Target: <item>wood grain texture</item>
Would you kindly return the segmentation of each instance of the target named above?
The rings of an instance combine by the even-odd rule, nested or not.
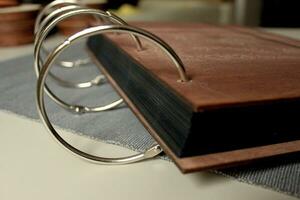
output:
[[[89,51],[89,54],[93,60],[93,61],[105,75],[111,84],[118,93],[124,100],[132,111],[137,117],[149,132],[154,139],[158,142],[164,151],[175,163],[181,171],[183,173],[188,173],[205,170],[212,169],[219,169],[238,165],[251,162],[265,158],[278,156],[300,151],[300,140],[295,141],[276,144],[244,149],[224,152],[203,155],[190,157],[182,158],[177,157],[161,138],[157,132],[155,131],[144,117],[132,102],[120,88],[104,67],[98,61],[95,57],[93,53]]]
[[[165,24],[150,23],[137,25],[157,35],[169,44],[181,58],[184,64],[188,75],[193,81],[183,84],[177,84],[178,74],[175,68],[162,52],[147,41],[142,41],[145,48],[143,51],[136,51],[135,47],[129,40],[118,39],[122,36],[116,37],[117,39],[113,41],[118,44],[127,52],[160,80],[167,85],[186,101],[193,108],[195,112],[213,109],[236,106],[248,105],[300,98],[300,41],[295,40],[262,32],[256,29],[249,29],[241,27],[231,26],[217,26],[202,24]]]
[[[178,74],[171,62],[163,58],[162,52],[146,41],[143,41],[143,51],[137,51],[132,42],[121,35],[109,37],[130,55],[161,82],[165,84],[193,108],[196,113],[214,109],[254,105],[263,105],[273,102],[291,100],[299,100],[300,94],[300,42],[295,40],[262,32],[258,30],[234,26],[218,27],[210,25],[196,24],[148,24],[137,24],[155,33],[172,46],[184,62],[187,72],[192,81],[184,84],[177,84]],[[177,157],[171,149],[154,129],[127,95],[118,85],[105,68],[98,63],[99,67],[111,83],[154,138],[184,173],[209,169],[217,169],[242,164],[269,157],[274,157],[300,151],[300,141],[297,140],[248,148],[239,149],[182,158]]]
[[[34,22],[37,15],[39,9],[39,5],[26,4],[21,5],[13,7],[5,8],[0,8],[0,46],[14,46],[21,45],[33,42],[34,38],[33,32],[34,26]]]
[[[32,43],[34,39],[33,36],[32,30],[28,30],[30,31],[24,31],[20,33],[17,32],[8,34],[1,34],[0,32],[0,46],[6,47],[11,46],[16,46],[25,44]]]
[[[16,0],[0,0],[0,7],[3,7],[16,6],[20,4],[20,1]]]

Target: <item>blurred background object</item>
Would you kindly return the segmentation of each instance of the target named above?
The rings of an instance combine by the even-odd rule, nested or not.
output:
[[[21,1],[16,0],[0,0],[0,7],[16,6],[21,3],[19,2]]]
[[[118,15],[124,19],[130,21],[165,21],[188,22],[198,22],[218,24],[227,24],[232,23],[233,15],[233,2],[226,0],[164,0],[140,0],[137,8],[130,4],[124,4],[114,11]]]
[[[248,26],[275,27],[300,27],[300,13],[298,10],[300,7],[300,0],[78,0],[81,4],[85,4],[89,7],[102,9],[104,10],[108,9],[127,21],[158,21],[181,22],[196,22],[222,25],[233,24]],[[21,44],[33,41],[29,39],[29,29],[33,29],[31,22],[37,13],[29,15],[34,17],[30,19],[20,17],[19,19],[11,20],[6,20],[6,15],[10,16],[12,12],[18,12],[11,7],[21,7],[25,4],[32,3],[42,5],[48,4],[52,0],[0,0],[0,45]],[[58,25],[58,30],[65,35],[69,35],[77,31],[90,26],[92,17],[88,16],[78,16],[63,22]],[[23,38],[19,38],[14,43],[12,37],[19,37],[23,34]],[[28,14],[31,11],[23,11]],[[11,35],[6,35],[11,32]]]
[[[34,22],[38,12],[40,6],[35,4],[24,4],[20,6],[1,7],[0,10],[0,46],[12,46],[30,43],[33,42],[33,34]]]
[[[241,25],[269,27],[300,27],[300,14],[299,10],[300,6],[300,0],[235,0],[234,3],[235,7],[234,9],[235,23]]]
[[[300,0],[106,0],[105,7],[114,11],[126,20],[139,21],[172,21],[199,22],[217,24],[235,24],[251,26],[276,27],[300,27],[300,12],[298,11],[300,7]],[[46,4],[52,1],[48,0],[24,0],[22,2]],[[10,0],[1,0],[5,2]],[[81,0],[80,2],[85,2],[85,0]],[[104,1],[99,0],[100,3]],[[94,0],[95,3],[98,0]]]
[[[126,20],[139,21],[173,21],[196,22],[219,24],[235,24],[249,26],[276,27],[300,27],[300,14],[299,10],[300,6],[300,0],[150,0],[128,1],[124,0],[123,3],[119,0],[117,6],[107,6]],[[115,2],[114,0],[110,0],[107,2]]]

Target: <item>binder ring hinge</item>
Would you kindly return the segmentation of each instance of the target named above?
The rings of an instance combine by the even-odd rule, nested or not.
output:
[[[109,14],[103,11],[95,9],[78,8],[68,6],[71,9],[62,13],[51,21],[49,19],[49,24],[45,25],[45,19],[43,22],[44,24],[40,26],[40,30],[36,31],[36,39],[34,55],[35,62],[35,67],[36,75],[38,76],[42,64],[40,57],[40,53],[42,46],[42,42],[47,36],[51,29],[57,25],[61,21],[70,17],[79,15],[84,14],[94,15],[95,16],[108,18],[116,23],[121,23],[127,24],[123,20],[113,14]],[[75,113],[81,113],[100,112],[106,110],[111,109],[119,105],[123,101],[120,99],[111,103],[103,106],[93,107],[85,107],[84,111],[76,106],[67,103],[62,100],[58,97],[46,86],[45,87],[46,92],[50,97],[50,98],[60,105],[64,108],[73,112],[76,107]],[[101,84],[105,80],[105,76],[98,76],[91,80],[87,82],[79,83],[74,83],[65,81],[49,73],[53,79],[60,83],[60,85],[67,87],[85,88]],[[132,35],[133,39],[135,39],[137,45],[140,44],[138,38]]]
[[[129,156],[116,158],[111,158],[95,156],[82,151],[73,146],[66,141],[61,137],[53,126],[49,119],[45,108],[44,97],[44,88],[46,87],[45,82],[48,74],[56,59],[63,51],[65,49],[76,40],[71,40],[72,36],[64,42],[51,52],[41,70],[40,71],[37,83],[37,90],[36,95],[38,112],[44,124],[48,130],[57,142],[61,144],[62,146],[76,155],[89,161],[104,164],[126,164],[135,162],[151,158],[156,156],[162,152],[161,147],[157,144],[155,144],[144,152]],[[82,106],[74,106],[70,108],[77,113],[83,113],[88,111],[86,107]],[[120,103],[118,100],[114,103]],[[115,28],[112,24],[110,27]]]

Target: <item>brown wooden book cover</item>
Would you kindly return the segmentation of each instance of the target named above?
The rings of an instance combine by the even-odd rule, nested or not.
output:
[[[35,4],[22,4],[14,6],[5,7],[1,8],[1,0],[0,2],[0,46],[15,46],[30,43],[34,41],[34,23],[38,13],[40,6]],[[19,3],[16,1],[7,1],[7,3]],[[2,2],[6,4],[6,1]]]
[[[288,105],[292,102],[299,102],[300,98],[300,42],[295,40],[263,32],[259,30],[233,26],[218,26],[199,24],[141,23],[136,25],[157,35],[169,44],[176,52],[182,60],[185,66],[187,74],[192,81],[185,83],[177,82],[178,74],[171,62],[166,59],[162,59],[163,53],[146,41],[142,41],[144,49],[139,52],[130,40],[122,39],[123,35],[110,36],[110,40],[122,49],[138,63],[142,63],[142,67],[175,94],[192,109],[193,113],[197,113],[213,111],[220,109],[236,107],[245,107],[255,105],[265,105],[284,102]],[[116,89],[125,100],[136,115],[162,147],[167,154],[171,157],[183,172],[187,172],[231,166],[267,157],[274,156],[300,151],[300,139],[300,131],[293,139],[274,144],[269,144],[198,155],[179,157],[165,142],[137,107],[135,103],[131,100],[115,79],[100,62],[94,49],[89,45],[93,55],[101,70],[107,75],[109,80]],[[289,116],[296,118],[298,116]]]

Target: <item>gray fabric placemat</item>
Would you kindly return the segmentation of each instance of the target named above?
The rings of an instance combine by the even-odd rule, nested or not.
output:
[[[154,141],[141,124],[127,107],[123,105],[116,109],[110,111],[94,114],[76,115],[68,112],[58,106],[46,97],[47,110],[51,120],[55,125],[110,143],[121,145],[134,150],[141,151],[150,146]],[[33,68],[33,55],[23,57],[3,62],[0,65],[0,109],[8,111],[34,119],[38,119],[35,100],[36,79]],[[215,172],[232,177],[244,182],[258,185],[298,197],[300,197],[300,160],[299,155],[294,159],[284,159],[279,162],[270,162],[248,166],[228,169]],[[77,104],[92,105],[102,105],[118,98],[118,96],[113,90],[109,84],[105,84],[99,87],[95,87],[87,89],[71,89],[63,88],[54,83],[49,78],[48,82],[53,91],[64,100]],[[98,70],[95,66],[92,65],[80,68],[68,70],[55,67],[52,72],[67,80],[80,81],[87,80],[99,74]],[[66,51],[64,57],[69,57],[77,58],[85,56],[81,44],[70,52]]]

